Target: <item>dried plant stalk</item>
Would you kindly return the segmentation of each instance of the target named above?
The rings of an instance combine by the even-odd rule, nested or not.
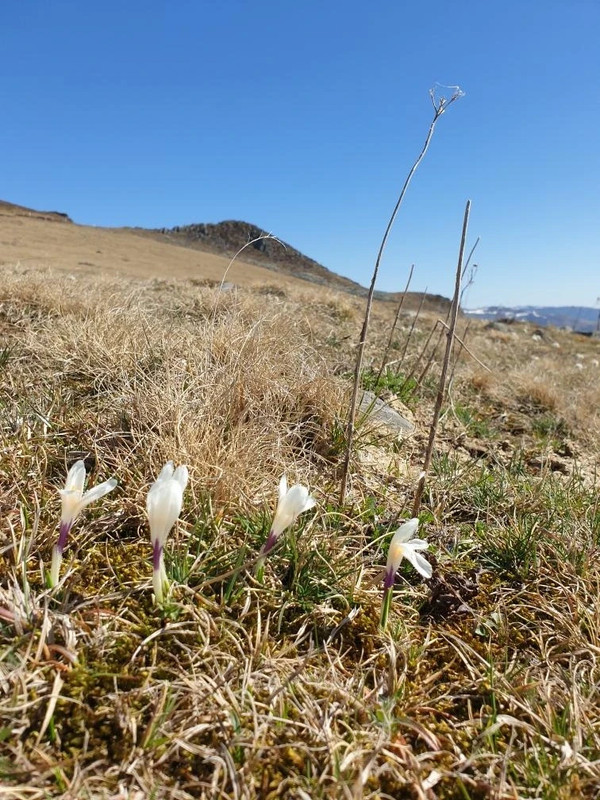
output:
[[[346,452],[342,475],[339,501],[341,506],[345,501],[349,470],[354,436],[355,420],[362,365],[375,286],[382,257],[394,222],[413,176],[427,152],[438,120],[450,105],[464,95],[460,87],[452,87],[454,91],[450,99],[442,98],[436,99],[434,90],[429,90],[434,110],[434,114],[422,150],[410,169],[385,230],[380,246],[376,260],[368,293],[364,319],[358,345],[353,388],[347,425]]]
[[[422,472],[418,482],[412,509],[412,516],[417,517],[427,474],[431,461],[440,413],[446,390],[446,380],[452,349],[458,314],[464,251],[467,233],[471,203],[468,199],[465,209],[456,275],[454,292],[450,315],[445,354],[441,372],[436,400]]]
[[[388,356],[392,346],[394,334],[399,318],[411,281],[414,270],[414,264],[412,264],[410,270],[408,278],[403,292],[399,301],[387,344],[382,359],[376,382],[377,387],[384,371],[386,369]]]
[[[402,394],[404,390],[409,384],[416,373],[418,367],[424,357],[432,338],[436,331],[440,321],[438,319],[432,327],[422,348],[415,360],[409,372],[405,378],[399,390],[399,394]]]
[[[464,350],[475,359],[475,361],[489,371],[491,371],[483,363],[476,358],[466,345],[466,339],[470,329],[471,321],[470,318],[467,322],[462,338],[455,336],[456,339],[459,344],[459,347],[455,355],[450,375],[448,382],[449,386],[453,383],[455,372],[463,351]]]
[[[437,340],[436,340],[425,365],[417,379],[413,388],[413,392],[418,387],[420,387],[431,367],[433,363],[443,336],[443,330],[440,325],[440,329]],[[442,322],[441,320],[437,320],[436,325]]]
[[[401,368],[404,362],[408,348],[414,332],[415,327],[423,307],[427,294],[427,286],[423,293],[416,313],[412,321],[407,338],[406,339],[402,353],[397,365],[396,374],[398,375]]]

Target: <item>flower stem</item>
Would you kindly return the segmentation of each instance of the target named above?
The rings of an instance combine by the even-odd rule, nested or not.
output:
[[[163,578],[160,569],[153,569],[153,588],[157,604],[162,607],[164,601],[163,588]]]
[[[264,581],[264,571],[265,559],[264,555],[260,556],[255,566],[255,576],[257,581],[262,584]]]
[[[155,540],[153,548],[153,587],[156,599],[158,605],[162,605],[164,601],[164,590],[169,588],[169,582],[164,564],[164,549],[158,540]]]
[[[381,610],[380,623],[380,627],[382,631],[386,631],[388,619],[392,598],[393,593],[393,589],[391,588],[385,588],[384,591]]]
[[[50,588],[54,588],[59,581],[60,573],[60,569],[62,561],[62,549],[58,544],[53,546],[52,555],[52,560],[49,583],[50,583]]]

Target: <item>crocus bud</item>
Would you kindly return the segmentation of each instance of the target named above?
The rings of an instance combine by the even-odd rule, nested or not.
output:
[[[316,505],[315,499],[309,495],[308,489],[301,485],[297,484],[288,489],[286,476],[282,475],[279,485],[279,495],[277,507],[268,538],[262,549],[261,554],[266,555],[272,548],[281,534],[291,525],[295,522],[298,516]]]
[[[164,597],[164,589],[168,587],[168,581],[164,565],[164,548],[168,534],[180,515],[183,501],[183,494],[188,481],[188,470],[186,466],[182,465],[174,469],[173,462],[168,462],[163,468],[154,484],[150,488],[147,498],[147,511],[149,520],[151,541],[153,548],[153,587],[157,602],[162,605]]]
[[[116,487],[117,483],[116,479],[112,478],[84,492],[86,473],[85,465],[83,460],[78,460],[68,472],[64,489],[58,490],[61,496],[62,506],[58,541],[53,549],[50,582],[51,586],[55,586],[58,582],[63,553],[69,533],[79,514],[86,506],[102,497]]]
[[[430,578],[432,574],[432,567],[426,559],[418,552],[428,548],[428,544],[425,540],[412,538],[419,526],[418,518],[413,518],[402,525],[393,535],[389,548],[383,586],[384,590],[381,617],[381,627],[385,629],[391,603],[392,590],[397,571],[403,558],[406,558],[423,577]]]

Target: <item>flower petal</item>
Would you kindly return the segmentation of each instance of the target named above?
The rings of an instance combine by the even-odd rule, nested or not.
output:
[[[417,518],[413,518],[405,523],[394,532],[388,549],[387,566],[388,570],[393,569],[394,572],[398,570],[402,559],[405,555],[405,548],[408,541],[417,530],[419,522]]]
[[[163,547],[170,530],[180,515],[183,499],[183,490],[180,483],[173,479],[155,481],[149,490],[147,498],[147,511],[149,519],[151,534],[151,540],[154,544],[157,539]]]
[[[72,525],[81,509],[81,492],[74,490],[69,491],[62,488],[59,492],[61,496],[61,502],[62,506],[61,511],[61,525]]]
[[[281,478],[279,484],[278,495],[278,499],[280,503],[285,497],[287,493],[288,488],[286,475],[284,474]]]
[[[314,506],[316,502],[313,498],[309,496],[308,489],[301,485],[297,484],[293,486],[281,497],[281,493],[283,485],[283,477],[280,483],[280,497],[271,528],[271,534],[277,538],[288,527],[293,524],[299,515]]]
[[[174,465],[173,461],[168,461],[163,467],[160,472],[158,476],[157,481],[163,481],[172,478],[174,471]]]
[[[175,470],[173,474],[173,479],[179,483],[183,492],[187,485],[189,477],[188,469],[186,465],[179,465]]]
[[[301,513],[302,513],[316,506],[316,502],[318,502],[312,496],[308,496],[304,504],[304,505],[303,509]]]
[[[157,477],[158,481],[168,480],[173,477],[174,469],[174,461],[170,460],[165,463]]]
[[[419,522],[418,518],[412,518],[400,526],[395,532],[391,541],[397,543],[406,542],[411,539],[416,532],[419,526]]]
[[[302,485],[296,484],[289,489],[285,497],[284,502],[288,513],[292,515],[294,520],[300,514],[312,507],[315,503],[314,499],[309,497],[308,489]]]
[[[414,550],[418,551],[425,550],[429,548],[429,544],[426,540],[418,539],[412,539],[405,543],[410,546]]]
[[[429,579],[432,575],[432,568],[428,561],[422,556],[411,548],[408,544],[403,544],[403,555],[423,577]]]
[[[91,503],[99,499],[110,492],[116,487],[118,482],[114,477],[104,482],[95,486],[87,491],[80,500],[79,507],[79,511]]]
[[[65,491],[70,492],[77,492],[81,497],[86,477],[86,472],[84,460],[79,460],[74,463],[68,472],[65,484]]]

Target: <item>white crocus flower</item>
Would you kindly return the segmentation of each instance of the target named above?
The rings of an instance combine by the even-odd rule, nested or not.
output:
[[[424,540],[413,537],[419,526],[418,518],[413,518],[402,525],[393,535],[389,548],[386,568],[384,578],[384,591],[381,618],[381,627],[385,629],[389,612],[393,587],[397,571],[403,558],[407,559],[422,576],[428,579],[432,577],[432,568],[430,564],[419,552],[427,549],[430,545]]]
[[[425,540],[412,538],[419,526],[419,521],[416,517],[405,523],[393,534],[389,549],[384,584],[384,589],[393,586],[396,573],[403,558],[407,559],[419,573],[426,578],[430,578],[432,574],[431,566],[424,557],[420,555],[419,551],[426,550],[429,546]]]
[[[268,538],[261,551],[261,556],[265,555],[272,549],[280,535],[291,525],[295,522],[298,516],[316,505],[316,500],[310,496],[307,487],[297,484],[288,489],[286,476],[282,475],[279,485],[279,495],[277,507]]]
[[[168,534],[180,515],[183,501],[183,494],[188,481],[188,469],[184,464],[175,469],[171,460],[162,469],[156,481],[150,488],[147,498],[147,511],[149,520],[151,541],[153,548],[153,587],[157,603],[162,604],[164,596],[163,591],[169,585],[164,565],[164,548]]]
[[[62,508],[58,542],[53,548],[51,572],[50,577],[51,586],[55,586],[58,582],[61,563],[69,532],[79,514],[86,506],[102,497],[114,489],[117,484],[117,480],[112,478],[84,492],[86,473],[85,465],[83,460],[79,460],[72,466],[67,475],[64,489],[59,490],[62,502]]]

